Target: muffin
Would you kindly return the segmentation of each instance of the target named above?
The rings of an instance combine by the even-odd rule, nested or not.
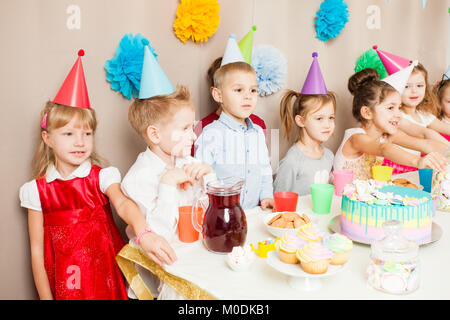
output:
[[[299,262],[296,254],[297,250],[306,244],[306,241],[298,237],[297,237],[295,233],[291,233],[287,232],[275,243],[275,247],[277,250],[281,261],[288,264],[295,264]]]
[[[352,248],[353,244],[351,240],[345,236],[338,233],[336,233],[323,238],[323,245],[332,251],[334,255],[329,264],[336,265],[342,265],[347,262],[349,257],[349,253]]]
[[[312,274],[322,274],[327,272],[330,261],[332,259],[333,255],[332,251],[318,242],[309,242],[298,250],[296,254],[302,268],[306,272]]]
[[[297,229],[297,236],[304,240],[308,242],[317,242],[321,241],[322,237],[322,235],[318,229],[311,223],[308,223],[301,226],[301,227]]]

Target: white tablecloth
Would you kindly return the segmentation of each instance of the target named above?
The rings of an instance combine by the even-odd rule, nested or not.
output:
[[[200,241],[192,244],[186,244],[179,242],[173,244],[179,259],[175,264],[165,267],[167,271],[192,282],[220,299],[361,299],[450,299],[450,213],[437,211],[434,220],[444,231],[439,241],[420,247],[419,253],[421,264],[421,283],[419,289],[411,294],[403,295],[393,295],[380,292],[368,286],[366,282],[366,269],[370,262],[370,246],[354,242],[349,261],[341,272],[322,279],[320,289],[313,291],[305,291],[292,288],[288,283],[289,276],[281,273],[269,266],[264,258],[258,258],[247,271],[236,272],[230,269],[226,262],[226,256],[209,252]],[[248,226],[247,244],[252,243],[256,246],[259,241],[275,238],[266,229],[261,219],[268,211],[264,212],[258,207],[246,211]],[[314,218],[324,232],[333,233],[328,229],[329,220],[340,213],[341,197],[334,196],[330,215],[313,214],[311,195],[299,197],[298,212],[305,212]],[[418,171],[410,173],[399,175],[408,179],[414,183],[418,184]]]

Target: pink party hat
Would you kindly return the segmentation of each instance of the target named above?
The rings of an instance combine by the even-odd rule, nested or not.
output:
[[[408,67],[410,64],[410,60],[405,58],[400,57],[390,53],[380,50],[378,50],[378,46],[374,45],[372,49],[376,50],[379,56],[389,75],[391,75],[404,68]]]
[[[317,58],[318,56],[318,52],[313,52],[312,57],[313,57],[313,61],[311,65],[307,76],[302,89],[301,94],[328,94],[328,92],[324,81],[322,75]]]

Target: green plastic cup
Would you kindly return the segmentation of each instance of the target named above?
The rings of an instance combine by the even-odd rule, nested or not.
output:
[[[312,184],[310,189],[311,191],[313,207],[313,212],[319,214],[330,214],[331,205],[334,191],[334,186],[331,184]]]

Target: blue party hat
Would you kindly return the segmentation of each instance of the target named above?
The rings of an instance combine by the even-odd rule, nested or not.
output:
[[[226,49],[222,59],[221,66],[223,66],[230,63],[239,62],[246,62],[238,45],[236,41],[236,36],[233,34],[231,34],[228,40]]]
[[[169,80],[159,64],[155,57],[150,51],[150,50],[147,44],[144,48],[144,59],[141,77],[139,96],[139,99],[144,99],[149,98],[160,95],[164,95],[174,93],[175,89]]]

